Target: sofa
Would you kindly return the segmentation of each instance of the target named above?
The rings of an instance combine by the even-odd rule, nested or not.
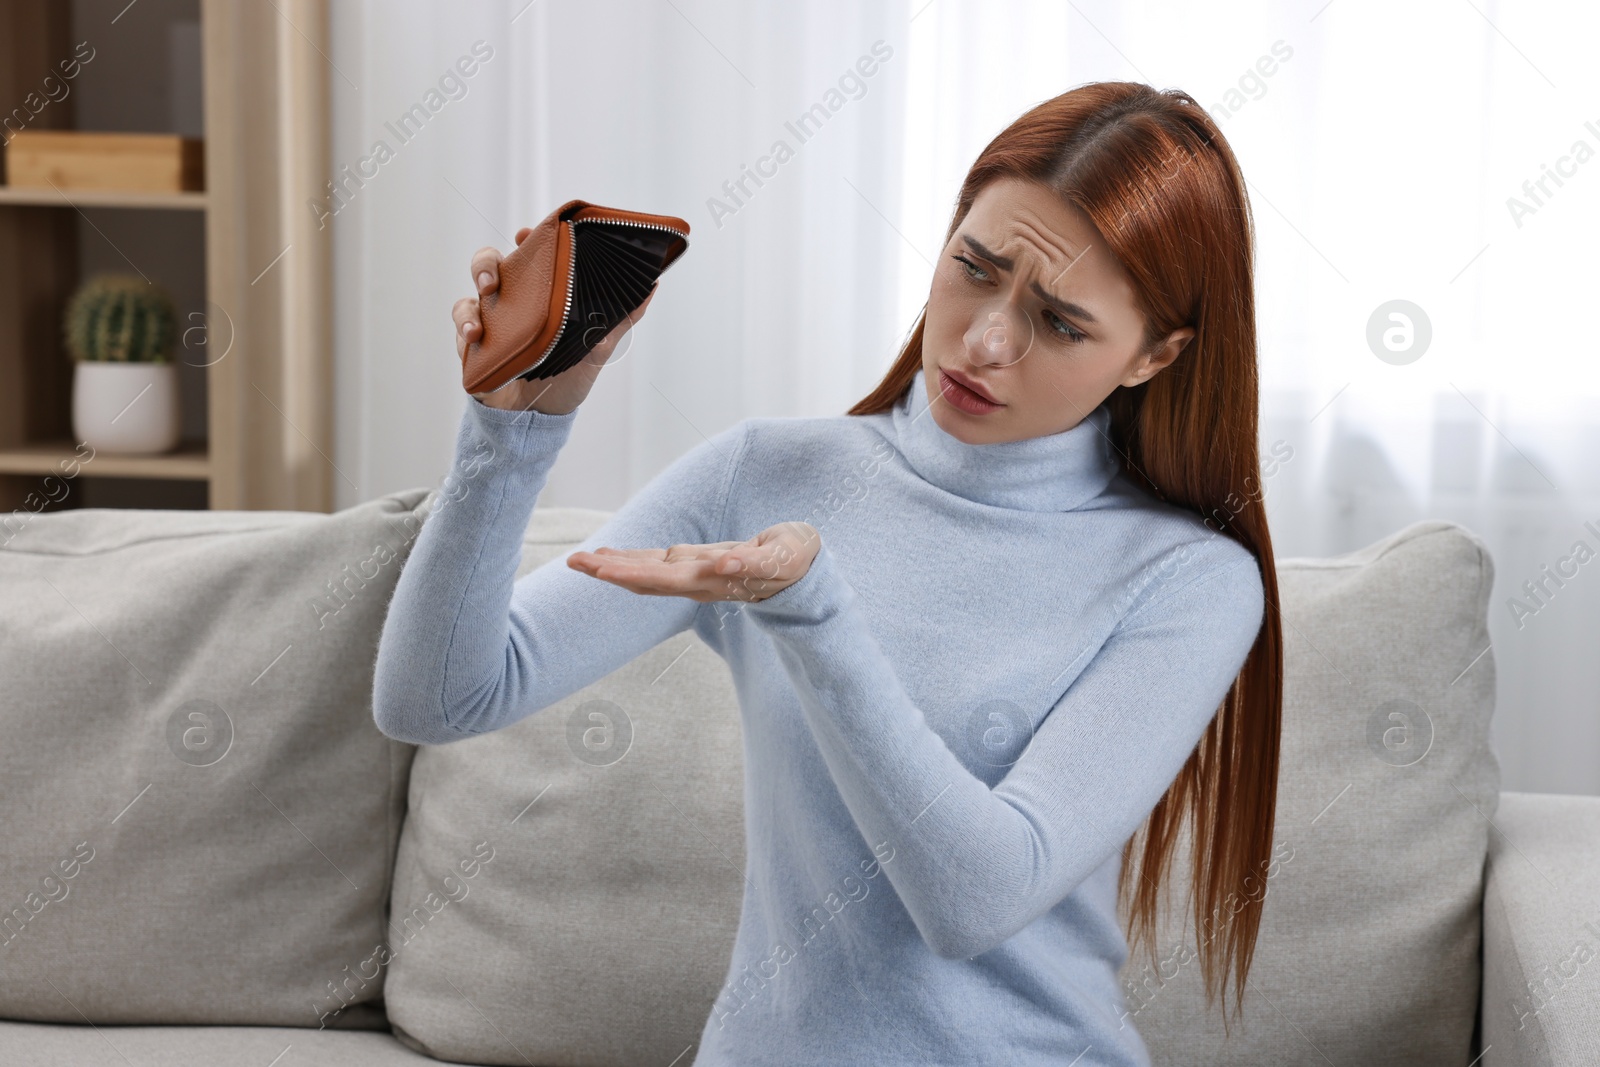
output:
[[[0,753],[0,1064],[54,1067],[107,1064],[226,1067],[372,1067],[443,1062],[550,1067],[687,1067],[725,975],[743,889],[742,756],[739,711],[726,665],[690,631],[677,635],[570,698],[495,733],[419,749],[377,730],[370,705],[373,660],[395,578],[441,493],[419,487],[333,513],[79,509],[0,518],[0,668],[6,741]],[[1420,521],[1352,554],[1278,561],[1286,666],[1280,791],[1272,863],[1247,891],[1262,894],[1264,919],[1241,1015],[1206,1007],[1180,862],[1168,920],[1123,969],[1124,1002],[1102,1007],[1141,1033],[1157,1065],[1600,1064],[1600,798],[1502,793],[1488,734],[1496,684],[1487,624],[1494,568],[1482,542],[1460,525]],[[539,507],[528,523],[521,574],[604,540],[604,511]],[[1215,935],[1241,904],[1237,898],[1199,927]]]

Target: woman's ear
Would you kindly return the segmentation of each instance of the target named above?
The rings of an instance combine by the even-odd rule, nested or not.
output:
[[[1175,361],[1197,332],[1191,327],[1185,326],[1172,331],[1159,347],[1137,358],[1128,375],[1120,384],[1131,387],[1141,384]]]

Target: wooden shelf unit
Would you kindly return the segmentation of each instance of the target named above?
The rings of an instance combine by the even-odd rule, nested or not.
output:
[[[330,511],[333,503],[332,354],[329,235],[303,205],[322,195],[329,168],[328,0],[281,0],[269,5],[199,0],[207,191],[161,193],[0,186],[0,512],[83,506],[84,493],[43,492],[41,479],[76,468],[75,478],[140,479],[115,495],[127,506],[148,506],[138,486],[175,482],[204,483],[209,508]],[[66,302],[80,281],[79,240],[104,210],[200,213],[202,219],[206,326],[227,332],[226,353],[204,367],[206,440],[189,440],[163,456],[97,453],[86,463],[70,429],[72,365],[62,349],[60,322]],[[49,0],[7,0],[0,4],[0,107],[25,100],[86,37],[102,52],[119,46],[102,32],[119,18],[124,36],[139,9]],[[75,129],[74,95],[70,93],[26,117],[29,129]],[[137,67],[100,59],[129,78]]]

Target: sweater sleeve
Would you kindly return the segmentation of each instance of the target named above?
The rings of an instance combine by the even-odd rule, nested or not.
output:
[[[1167,581],[1124,618],[1051,710],[1008,772],[992,789],[958,760],[910,698],[858,609],[855,595],[824,542],[802,579],[745,610],[772,636],[840,795],[866,841],[891,843],[895,862],[882,867],[927,944],[942,957],[961,960],[989,951],[1049,910],[1122,847],[1173,781],[1208,726],[1253,645],[1263,618],[1263,584],[1254,556],[1234,541],[1216,538],[1202,555],[1210,564],[1184,572],[1185,582]]]
[[[384,734],[410,743],[440,744],[503,728],[561,700],[692,625],[700,603],[681,597],[640,595],[569,568],[564,554],[517,579],[524,534],[538,496],[577,416],[497,409],[470,397],[457,434],[453,474],[446,479],[401,571],[383,626],[375,664],[373,700],[374,721]],[[744,428],[740,423],[682,454],[574,549],[656,547],[721,540],[720,531],[729,479],[743,446]]]

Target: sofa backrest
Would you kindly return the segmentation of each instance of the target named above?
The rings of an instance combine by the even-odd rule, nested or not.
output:
[[[0,532],[0,826],[0,1018],[58,1023],[237,1024],[383,1029],[382,974],[358,975],[358,964],[385,935],[385,914],[412,752],[375,729],[370,702],[373,662],[384,612],[416,528],[417,489],[328,515],[310,513],[88,509],[39,514]]]
[[[1483,543],[1458,525],[1426,521],[1344,557],[1278,561],[1285,652],[1284,726],[1274,863],[1263,874],[1264,920],[1243,1012],[1225,1045],[1220,1006],[1205,1008],[1191,916],[1170,914],[1155,941],[1156,963],[1136,954],[1124,969],[1123,1024],[1137,1027],[1157,1062],[1240,1065],[1324,1062],[1466,1063],[1478,992],[1479,909],[1488,824],[1498,793],[1498,767],[1486,743],[1495,683],[1485,621],[1493,568]],[[410,915],[475,842],[490,842],[495,858],[393,959],[385,998],[395,1033],[416,1050],[459,1061],[627,1065],[672,1062],[697,1041],[730,957],[743,885],[742,749],[737,703],[726,665],[692,633],[683,633],[559,704],[499,732],[417,752],[394,886],[393,913]],[[609,513],[551,507],[533,512],[519,575],[561,559]],[[1169,898],[1181,907],[1187,896],[1187,871],[1180,863]]]

